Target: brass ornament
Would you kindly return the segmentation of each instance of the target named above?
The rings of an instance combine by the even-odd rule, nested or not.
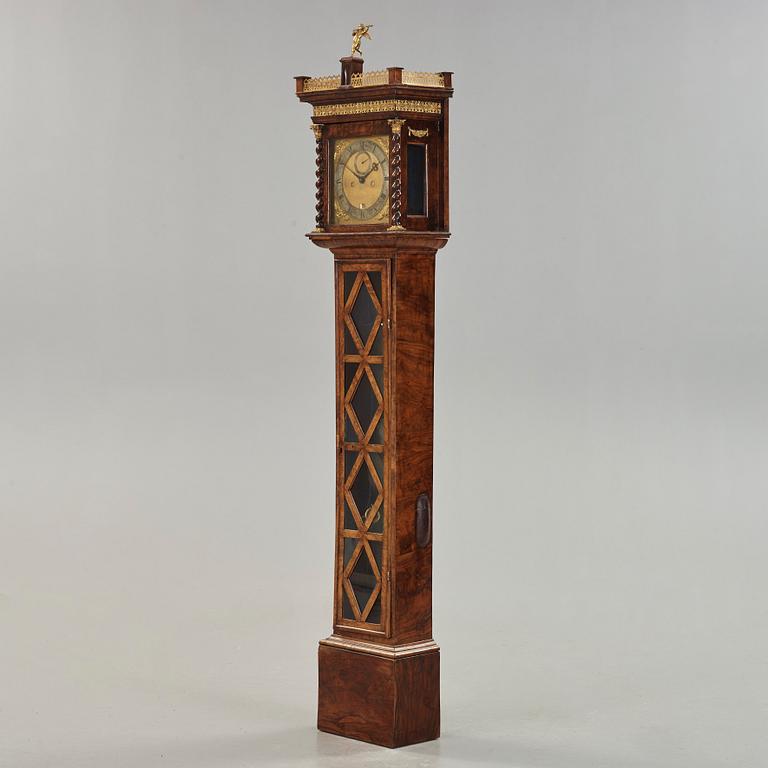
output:
[[[445,88],[444,77],[441,73],[435,73],[403,71],[402,76],[402,84],[419,87],[434,87]],[[356,88],[389,84],[389,70],[379,70],[352,74],[351,79],[351,86]],[[341,87],[341,75],[324,75],[305,79],[302,92],[307,93],[337,89]]]
[[[404,70],[402,74],[402,83],[405,85],[410,85],[426,87],[445,87],[444,77],[441,73],[406,71]]]
[[[400,119],[389,119],[388,122],[391,128],[392,133],[399,136],[401,133],[402,127],[406,120]]]
[[[335,215],[334,219],[334,223],[339,224],[351,223],[352,221],[351,217],[347,213],[339,204],[338,202],[334,200],[334,211]]]
[[[391,99],[351,103],[323,105],[315,105],[313,113],[313,117],[325,117],[393,111],[399,111],[432,114],[441,114],[441,106],[440,102],[433,102],[414,100]]]
[[[408,126],[408,132],[409,136],[413,136],[419,138],[423,138],[429,136],[429,129],[414,129]]]
[[[326,75],[328,76],[323,76],[308,78],[304,81],[303,90],[304,93],[327,90],[332,90],[340,87],[341,83],[340,75]]]
[[[361,43],[363,38],[372,39],[369,31],[373,25],[371,24],[366,25],[361,23],[354,29],[352,34],[353,38],[352,50],[351,51],[351,56],[355,56],[357,52],[362,55],[361,50]]]
[[[389,74],[387,70],[380,70],[353,74],[351,75],[351,83],[352,87],[365,87],[377,85],[385,85],[389,83]]]
[[[322,137],[323,126],[319,124],[314,124],[314,123],[310,125],[310,128],[314,134],[316,140],[320,140]]]

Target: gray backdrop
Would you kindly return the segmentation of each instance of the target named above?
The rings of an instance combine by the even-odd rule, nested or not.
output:
[[[497,766],[571,768],[762,766],[767,763],[768,614],[765,602],[768,429],[768,5],[763,2],[355,2],[3,1],[0,5],[0,759],[3,768],[214,768],[234,766]],[[394,752],[315,733],[316,641],[331,631],[334,471],[332,259],[302,237],[313,226],[314,150],[307,106],[296,102],[292,75],[335,73],[359,20],[375,24],[364,50],[367,68],[455,69],[452,140],[452,238],[438,261],[435,495],[435,635],[443,650],[443,739]]]

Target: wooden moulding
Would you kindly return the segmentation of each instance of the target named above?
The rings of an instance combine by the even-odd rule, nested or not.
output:
[[[330,644],[330,638],[319,645],[319,674],[318,729],[325,732],[392,748],[437,739],[440,731],[439,673],[439,649],[435,646],[425,651],[399,657],[365,652],[363,642],[356,648]]]
[[[361,101],[372,101],[380,99],[396,99],[434,101],[442,104],[453,95],[453,87],[430,87],[403,85],[402,83],[386,84],[357,88],[343,87],[327,90],[305,92],[303,88],[308,76],[296,76],[295,81],[295,92],[300,101],[314,106],[318,105],[338,103],[353,103]]]
[[[306,235],[316,246],[330,249],[338,259],[361,254],[378,253],[381,258],[392,257],[403,251],[415,252],[419,250],[432,254],[447,243],[450,233],[439,231],[379,231],[374,233],[369,232],[311,232]]]

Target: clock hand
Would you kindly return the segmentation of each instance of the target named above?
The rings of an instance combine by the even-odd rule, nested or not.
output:
[[[345,170],[349,171],[351,174],[355,176],[360,184],[364,184],[366,177],[367,179],[367,174],[364,176],[360,176],[358,173],[348,166],[345,166]]]
[[[371,157],[367,152],[363,151],[358,153],[354,158],[353,163],[354,173],[360,178],[362,173],[361,183],[364,183],[365,179],[371,171],[373,163],[371,161]],[[364,165],[368,165],[368,171],[365,172]]]
[[[379,166],[378,163],[373,163],[371,166],[370,170],[365,174],[365,176],[360,179],[360,183],[364,183],[365,181],[368,177],[373,171],[378,170]]]

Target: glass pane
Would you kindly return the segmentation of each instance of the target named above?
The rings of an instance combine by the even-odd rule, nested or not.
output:
[[[359,351],[347,326],[345,322],[344,327],[344,354],[359,354]]]
[[[379,569],[381,573],[382,551],[383,544],[379,541],[368,541],[369,545],[373,553],[376,564]]]
[[[366,620],[367,623],[376,624],[381,624],[381,594],[379,594],[376,599],[372,608]]]
[[[344,473],[345,479],[348,478],[351,472],[358,455],[357,451],[349,450],[345,450],[345,469]]]
[[[377,298],[381,303],[381,282],[382,278],[381,276],[381,272],[377,271],[369,272],[367,274],[372,284]]]
[[[363,462],[350,488],[350,492],[356,505],[361,517],[364,521],[377,499],[379,494],[378,490],[372,478],[366,462]]]
[[[342,590],[343,611],[342,612],[343,618],[350,619],[354,620],[354,613],[348,597],[346,591]]]
[[[344,537],[344,554],[343,561],[345,566],[347,565],[353,555],[355,549],[360,540],[356,538],[348,538]]]
[[[344,526],[345,530],[357,530],[358,526],[356,525],[355,520],[350,507],[345,497],[344,502]]]
[[[374,271],[366,273],[372,285],[377,298],[381,303],[382,289],[382,274],[378,271]],[[370,354],[375,355],[383,355],[383,332],[381,329],[383,324],[380,319],[375,339],[371,348]]]
[[[345,427],[344,436],[345,442],[350,443],[355,443],[360,442],[360,439],[355,431],[348,414],[345,413]]]
[[[370,354],[373,355],[383,355],[383,337],[382,324],[380,321],[378,327],[374,341],[371,347]]]
[[[408,144],[407,149],[407,215],[426,215],[426,144]]]
[[[354,271],[345,271],[344,274],[344,301],[346,302],[351,292],[353,285],[358,273]]]
[[[356,523],[349,505],[345,496],[344,501],[344,528],[348,530],[357,530],[358,527]],[[348,478],[351,472],[358,455],[357,451],[345,451],[345,469],[344,474],[345,480]]]
[[[384,507],[381,503],[376,511],[374,519],[370,526],[368,530],[372,533],[383,533]]]
[[[384,385],[383,364],[372,364],[369,366],[377,383],[380,392],[383,398],[384,390]],[[384,440],[384,417],[383,413],[372,434],[370,442],[374,444],[383,444]]]
[[[384,482],[384,457],[383,453],[377,453],[371,452],[369,456],[378,475],[383,488]],[[369,528],[369,531],[375,533],[382,533],[384,525],[384,507],[382,502],[377,509],[374,519]]]
[[[364,283],[360,287],[358,295],[350,313],[355,326],[363,342],[367,342],[377,316],[377,312],[368,290]]]
[[[344,392],[348,392],[355,375],[359,367],[359,363],[344,363]],[[354,428],[348,414],[345,409],[345,425],[344,436],[345,442],[360,442],[361,438],[357,433]],[[365,378],[365,373],[362,377]]]
[[[370,452],[369,457],[373,464],[379,479],[383,486],[384,480],[384,454],[379,452]]]
[[[365,608],[370,598],[377,583],[370,561],[365,549],[363,547],[350,575],[349,580],[361,611]]]
[[[379,407],[379,402],[370,383],[369,377],[364,373],[359,382],[356,390],[351,400],[351,404],[359,421],[364,433],[366,433],[376,412]]]
[[[384,387],[383,366],[382,364],[377,363],[375,364],[370,364],[370,367],[379,389],[379,392],[383,395],[384,391]]]
[[[350,386],[359,366],[359,363],[344,363],[344,389],[345,393],[349,391]]]

